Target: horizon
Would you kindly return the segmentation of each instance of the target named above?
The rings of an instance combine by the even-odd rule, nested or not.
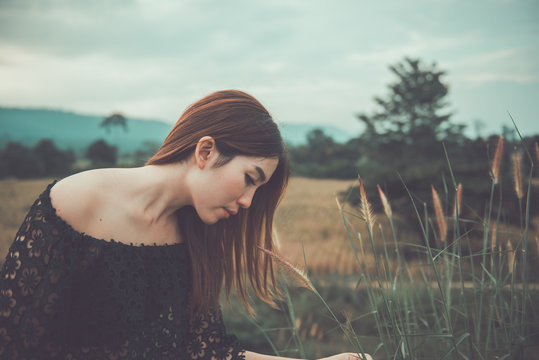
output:
[[[347,129],[342,127],[337,124],[333,124],[297,122],[290,122],[286,123],[278,122],[277,124],[282,130],[287,127],[293,126],[308,128],[312,130],[318,129],[322,130],[325,135],[331,137],[335,142],[343,144],[349,140],[360,137],[361,132],[351,134]],[[58,112],[66,114],[72,114],[75,116],[80,116],[94,118],[103,118],[112,114],[104,114],[80,112],[74,110],[54,108],[36,107],[9,107],[0,105],[0,110],[35,111],[41,111]],[[504,123],[505,128],[501,128],[499,132],[492,132],[485,134],[481,134],[482,138],[486,139],[492,136],[506,135],[509,130],[513,137],[517,137],[517,129],[514,125],[507,127]],[[125,116],[127,120],[147,122],[155,122],[173,127],[174,123],[167,122],[160,119],[155,119],[139,117]],[[296,146],[302,144],[306,139],[298,143],[297,136],[294,136],[295,140],[290,143],[291,146]],[[464,133],[463,135],[471,139],[476,139],[477,135]],[[539,132],[522,135],[525,137],[539,135]],[[514,121],[519,131],[521,131],[518,122]],[[129,136],[129,134],[123,134],[122,136]]]

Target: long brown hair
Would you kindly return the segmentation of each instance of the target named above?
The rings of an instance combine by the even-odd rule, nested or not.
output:
[[[181,116],[158,151],[146,164],[151,165],[167,164],[186,160],[194,151],[199,140],[204,136],[214,137],[217,150],[221,156],[217,161],[221,167],[237,155],[280,159],[277,168],[267,183],[258,188],[248,209],[240,208],[237,215],[229,219],[220,221],[212,225],[207,225],[202,222],[192,207],[186,207],[178,210],[178,220],[182,235],[187,243],[191,258],[193,286],[192,301],[200,310],[217,304],[223,281],[228,298],[232,288],[236,289],[249,309],[246,284],[250,283],[257,296],[268,303],[272,303],[276,282],[271,259],[259,250],[259,246],[274,252],[272,233],[274,212],[287,185],[289,174],[289,162],[285,147],[278,128],[267,110],[251,95],[235,90],[226,90],[213,93],[190,105]]]

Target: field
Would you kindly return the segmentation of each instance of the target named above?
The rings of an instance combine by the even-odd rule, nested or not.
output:
[[[276,217],[276,225],[282,254],[294,264],[303,265],[304,261],[302,245],[304,246],[308,261],[309,270],[317,274],[328,274],[335,271],[341,274],[353,274],[359,268],[351,250],[346,231],[334,196],[339,193],[347,190],[349,186],[354,185],[354,181],[332,180],[322,180],[303,178],[292,178],[286,195],[278,210]],[[9,179],[0,181],[0,253],[2,261],[15,234],[31,204],[53,179],[23,180],[17,180]]]
[[[277,212],[276,223],[280,253],[294,265],[302,269],[307,265],[308,283],[312,291],[296,287],[297,282],[291,281],[278,311],[256,303],[257,319],[251,319],[232,299],[232,310],[224,313],[228,329],[237,335],[251,350],[294,357],[322,357],[339,352],[364,350],[376,354],[376,359],[465,359],[469,358],[500,359],[536,359],[539,347],[539,298],[537,285],[539,256],[536,230],[539,219],[529,219],[532,226],[522,229],[500,225],[494,229],[489,222],[475,225],[486,229],[484,239],[468,239],[466,235],[460,235],[458,226],[451,227],[451,217],[446,215],[449,239],[441,245],[435,235],[437,220],[434,211],[428,213],[426,234],[395,229],[394,224],[399,215],[373,214],[377,220],[368,224],[368,215],[339,201],[340,194],[357,182],[292,178],[287,193]],[[3,260],[16,231],[31,204],[52,180],[48,179],[18,181],[9,179],[0,181],[0,253]],[[424,237],[436,240],[437,247],[425,246]],[[413,256],[402,255],[409,249],[418,253]],[[463,255],[461,251],[467,247],[471,255]],[[487,246],[475,245],[484,241]],[[377,203],[381,199],[368,199]],[[290,267],[287,273],[295,273]]]
[[[305,252],[309,272],[318,275],[325,275],[336,273],[343,275],[352,275],[358,271],[359,267],[349,242],[347,233],[335,197],[357,183],[355,181],[300,178],[292,178],[285,196],[276,213],[276,228],[282,254],[294,264],[303,268],[305,262],[303,251]],[[0,181],[0,255],[3,262],[8,248],[26,213],[33,202],[53,179],[21,180],[8,179]],[[361,221],[356,219],[354,223],[363,240],[367,238],[366,230]],[[374,259],[368,255],[364,260],[369,269],[374,270]],[[380,217],[380,222],[384,229],[388,227],[387,221]],[[377,248],[382,245],[377,243]]]
[[[303,259],[301,243],[312,245],[317,250],[323,250],[329,255],[326,260],[340,255],[336,254],[335,250],[340,248],[347,249],[347,241],[346,232],[342,224],[342,220],[333,195],[343,191],[355,183],[351,181],[331,180],[318,180],[303,178],[293,178],[291,182],[286,195],[277,213],[276,220],[279,235],[283,248],[283,253],[295,260]],[[5,255],[6,251],[32,203],[53,179],[42,179],[22,180],[6,179],[0,181],[0,252]],[[316,264],[322,263],[322,259],[315,261],[316,256],[314,254],[308,257]],[[327,265],[320,264],[315,267],[320,270],[324,269]],[[335,246],[339,243],[343,246]]]
[[[276,229],[282,255],[292,263],[303,269],[306,258],[308,271],[315,275],[327,275],[331,274],[350,275],[356,274],[360,267],[350,246],[350,242],[336,198],[357,182],[346,180],[312,179],[306,178],[292,178],[284,198],[278,209],[276,216]],[[0,181],[0,262],[4,259],[8,248],[26,213],[37,196],[38,196],[53,179],[21,180],[8,179]],[[347,217],[354,232],[354,236],[361,245],[366,256],[361,260],[369,271],[375,271],[375,263],[368,240],[368,233],[363,221],[354,217]],[[405,244],[421,244],[421,235],[397,230],[400,245],[404,250],[411,247]],[[382,231],[389,237],[392,230],[384,214],[376,214],[378,228],[375,233]],[[408,271],[415,274],[420,272],[419,267],[424,265],[423,260],[408,259]],[[539,244],[533,241],[531,245],[530,253],[535,263],[539,259]],[[504,244],[518,229],[505,227],[498,232],[508,234],[503,240]],[[375,236],[375,250],[384,251],[380,236]],[[535,229],[539,229],[539,218],[531,219]],[[528,238],[536,240],[537,232],[531,232]],[[391,253],[395,249],[387,238]],[[391,262],[392,269],[397,265]],[[357,210],[350,208],[351,213]],[[373,202],[380,199],[372,199]]]

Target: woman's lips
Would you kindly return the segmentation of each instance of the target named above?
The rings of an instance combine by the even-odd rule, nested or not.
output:
[[[231,210],[227,208],[224,208],[224,209],[228,216],[232,216],[237,214],[238,211],[236,210]]]

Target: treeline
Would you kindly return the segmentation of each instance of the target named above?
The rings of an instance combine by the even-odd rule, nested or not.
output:
[[[90,144],[82,154],[77,154],[72,150],[60,150],[51,139],[43,139],[33,146],[27,146],[18,142],[8,142],[2,149],[0,146],[0,178],[13,177],[23,179],[45,177],[63,177],[77,171],[94,168],[121,166],[143,166],[158,148],[156,144],[145,143],[135,152],[120,159],[117,147],[101,139]],[[347,179],[354,178],[357,174],[357,166],[360,156],[356,140],[352,140],[344,144],[336,142],[319,128],[308,133],[306,145],[288,146],[294,175],[317,178],[330,178]]]
[[[344,144],[336,142],[329,136],[319,129],[316,129],[307,134],[307,142],[305,145],[291,146],[288,147],[293,175],[317,178],[351,179],[357,176],[357,167],[361,156],[357,139],[352,139]]]
[[[13,177],[23,179],[28,178],[51,177],[63,177],[75,171],[74,166],[76,162],[77,158],[75,154],[72,150],[62,150],[57,147],[51,139],[42,139],[36,145],[29,147],[17,142],[9,142],[2,148],[0,148],[0,178]],[[88,146],[85,152],[84,157],[92,168],[111,166],[115,165],[117,161],[117,147],[108,144],[103,140],[97,140]]]
[[[43,139],[34,146],[30,147],[25,146],[17,142],[8,142],[4,148],[0,149],[0,178],[8,177],[25,178],[51,177],[67,175],[70,172],[75,161],[75,155],[73,151],[69,150],[64,151],[57,148],[52,140],[47,139]]]

